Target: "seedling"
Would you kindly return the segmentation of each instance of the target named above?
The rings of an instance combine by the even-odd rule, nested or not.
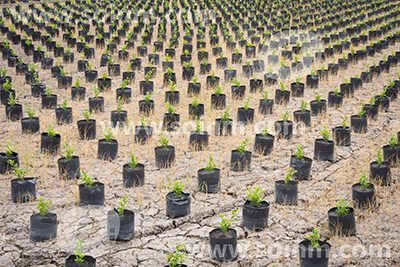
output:
[[[19,180],[23,181],[26,173],[28,172],[22,168],[17,167],[19,166],[12,160],[10,159],[9,158],[8,163],[11,167],[12,172]]]
[[[229,111],[230,107],[228,106],[226,110],[220,113],[221,115],[221,121],[225,122],[228,121],[230,116]]]
[[[104,139],[105,137],[106,142],[111,142],[114,135],[110,128],[107,128],[103,133],[104,135]]]
[[[364,189],[365,189],[369,186],[369,182],[367,180],[367,176],[365,172],[363,172],[361,176],[358,180],[360,184],[360,186]]]
[[[297,159],[299,160],[303,160],[304,158],[302,154],[303,150],[304,149],[302,149],[300,144],[297,144],[297,147],[295,152],[294,153]]]
[[[115,64],[115,60],[112,59],[112,56],[108,56],[108,64],[110,65],[114,65]]]
[[[107,78],[107,74],[105,71],[102,75],[102,79],[104,82]]]
[[[384,90],[378,95],[382,98],[386,96],[387,87],[386,85],[384,89]]]
[[[320,103],[321,99],[321,96],[319,92],[318,92],[316,96],[315,97],[317,103]]]
[[[263,98],[264,100],[268,100],[268,92],[266,88],[265,91],[263,93]]]
[[[349,210],[347,207],[348,203],[346,202],[341,198],[340,199],[337,203],[336,201],[336,207],[337,207],[336,211],[339,215],[343,216],[346,216],[348,214]]]
[[[183,189],[185,185],[182,182],[180,178],[179,180],[177,180],[173,182],[171,188],[172,186],[172,190],[175,195],[177,195],[178,199],[181,196]]]
[[[167,76],[172,76],[173,72],[173,70],[169,67],[168,66],[166,72]]]
[[[145,97],[144,95],[144,99],[145,103],[149,103],[149,101],[150,101],[153,94],[153,92],[151,92],[151,93],[147,91]]]
[[[221,94],[222,90],[222,88],[220,84],[217,88],[215,88],[214,93],[217,97],[218,96]]]
[[[184,262],[184,259],[188,257],[185,256],[185,253],[179,252],[180,249],[184,247],[184,244],[180,244],[182,245],[177,245],[174,252],[172,252],[165,257],[167,261],[168,265],[168,267],[177,267],[181,266]]]
[[[172,94],[174,93],[177,86],[177,84],[176,84],[171,80],[169,80],[169,88]]]
[[[145,128],[146,124],[146,121],[143,115],[142,115],[140,119],[140,123],[143,128]]]
[[[165,103],[166,109],[167,107],[167,112],[169,115],[173,115],[175,114],[175,110],[173,106],[169,103],[167,103],[169,102]]]
[[[288,121],[289,117],[288,108],[286,108],[286,110],[284,114],[282,115],[281,116],[284,123],[286,123]]]
[[[89,61],[87,65],[86,63],[86,68],[88,72],[91,72],[92,70],[92,65]]]
[[[302,78],[301,76],[296,76],[295,79],[295,83],[298,85],[300,82]]]
[[[75,258],[75,262],[79,265],[84,262],[84,259],[83,259],[85,256],[82,251],[82,242],[80,238],[79,240],[77,240],[74,252]]]
[[[33,73],[34,73],[37,65],[37,63],[35,63],[31,62],[33,63],[29,64],[30,71]]]
[[[199,103],[196,97],[194,97],[194,98],[191,103],[191,104],[193,107],[197,107],[199,104]]]
[[[7,142],[7,146],[4,150],[7,156],[10,157],[13,153],[11,147],[11,143],[9,139]]]
[[[15,106],[16,102],[16,98],[13,97],[15,96],[11,93],[9,93],[9,98],[8,96],[7,102],[9,106]]]
[[[129,82],[129,79],[127,78],[125,78],[125,81],[124,79],[120,86],[121,89],[125,89]]]
[[[39,210],[40,215],[43,217],[45,217],[48,212],[48,211],[50,207],[53,203],[48,201],[49,200],[43,200],[43,198],[41,197],[39,197],[37,198],[39,202],[35,207],[35,208]]]
[[[50,138],[54,138],[56,135],[56,133],[51,124],[50,123],[47,129],[47,134]]]
[[[74,151],[74,149],[71,145],[70,143],[66,142],[64,143],[65,155],[66,153],[65,159],[68,161],[72,160]]]
[[[335,95],[338,95],[339,94],[339,90],[337,86],[335,84],[334,89],[334,91],[333,91]]]
[[[195,129],[196,133],[200,133],[202,129],[201,123],[197,116],[195,118]]]
[[[305,102],[304,99],[301,99],[300,107],[300,111],[303,112],[305,112],[307,104],[309,103],[307,102]]]
[[[212,171],[215,167],[216,169],[216,165],[213,158],[213,157],[212,153],[209,157],[209,160],[206,167],[205,168],[206,171]]]
[[[232,80],[236,86],[236,87],[240,87],[241,82],[237,79],[235,78],[232,79]]]
[[[388,81],[388,87],[393,88],[395,86],[395,82],[393,81],[392,80],[389,76]]]
[[[281,91],[286,91],[284,90],[288,87],[283,83],[283,80],[281,80],[279,84],[279,85],[281,89]]]
[[[186,69],[188,69],[192,67],[192,60],[190,60],[190,61],[185,63],[184,65]]]
[[[346,122],[348,117],[346,114],[341,124],[342,127],[345,128],[347,127],[347,122]]]
[[[67,101],[68,97],[65,97],[62,103],[61,104],[61,108],[64,110],[68,109],[67,108]]]
[[[60,73],[63,78],[64,76],[65,78],[66,74],[65,70],[61,67],[60,68]]]
[[[260,190],[259,186],[255,186],[254,191],[252,193],[250,188],[245,188],[248,198],[254,206],[259,206],[263,200],[262,201],[261,194],[265,191],[261,189]]]
[[[377,162],[380,167],[383,161],[383,156],[382,151],[380,148],[377,152],[376,158],[376,162]]]
[[[264,137],[268,135],[268,125],[266,125],[262,131],[262,134]]]
[[[223,214],[218,215],[221,217],[221,222],[219,223],[220,227],[218,228],[223,232],[221,233],[225,236],[227,231],[231,224],[239,209],[237,208],[233,210],[232,209],[232,214],[230,218],[225,218],[225,215]]]
[[[319,245],[320,236],[317,229],[315,227],[312,231],[312,234],[306,237],[311,243],[312,247],[315,249],[316,249],[320,246]]]
[[[328,141],[330,134],[330,132],[326,129],[327,127],[328,126],[324,125],[322,130],[320,130],[320,132],[322,136],[326,143]]]
[[[251,96],[250,96],[246,99],[248,100],[243,101],[243,108],[244,110],[248,110],[250,108],[250,104]]]
[[[248,141],[247,137],[246,139],[242,141],[240,145],[237,146],[237,148],[238,152],[242,154],[246,152],[247,151],[246,149],[246,145]]]
[[[40,81],[39,80],[37,72],[34,72],[34,76],[33,74],[36,85],[37,83],[38,85]]]
[[[121,96],[119,96],[117,101],[118,103],[116,109],[116,110],[119,114],[121,112],[123,107],[121,99]]]
[[[361,117],[367,112],[362,108],[362,109],[358,111],[358,116]]]
[[[121,218],[123,215],[124,210],[127,203],[130,197],[129,198],[129,193],[128,195],[124,195],[122,200],[119,201],[119,205],[116,209],[118,213],[118,214]]]
[[[86,120],[87,121],[89,121],[92,114],[93,116],[94,112],[93,109],[91,113],[90,113],[87,108],[85,108],[82,113],[82,114]]]
[[[394,148],[397,144],[398,140],[398,138],[393,134],[388,141],[390,147]]]
[[[293,180],[293,175],[298,172],[296,171],[291,168],[289,168],[288,173],[284,176],[284,180],[285,184],[289,184],[288,183],[292,178]]]
[[[167,150],[167,146],[169,142],[169,141],[164,135],[163,137],[163,133],[160,133],[159,135],[160,139],[158,141],[160,142],[161,146],[163,146],[165,150]]]
[[[145,75],[145,82],[148,83],[149,83],[149,81],[153,73],[153,69],[150,69]]]
[[[45,90],[44,90],[47,97],[50,97],[52,95],[52,91],[47,85]]]
[[[196,74],[192,79],[192,82],[195,84],[197,84],[198,78]]]

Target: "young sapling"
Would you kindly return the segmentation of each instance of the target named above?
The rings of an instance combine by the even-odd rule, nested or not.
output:
[[[75,249],[74,252],[75,258],[75,262],[79,265],[83,263],[84,261],[84,259],[83,259],[85,256],[82,251],[82,243],[81,239],[78,239],[76,243]]]
[[[250,96],[246,99],[248,100],[243,101],[243,108],[244,110],[248,110],[250,108],[250,104],[251,96]]]
[[[328,126],[324,125],[322,130],[320,130],[320,132],[325,142],[327,142],[329,138],[330,134],[330,132],[326,129],[327,127]]]
[[[54,138],[56,135],[56,133],[51,124],[50,123],[47,129],[47,134],[50,138]]]
[[[133,151],[130,154],[130,158],[128,162],[129,165],[131,169],[135,169],[136,165],[137,167],[138,162]]]
[[[110,128],[107,128],[103,133],[104,135],[104,139],[105,137],[106,142],[111,142],[114,135]]]
[[[315,249],[316,249],[320,246],[319,245],[320,236],[317,229],[315,227],[312,231],[312,234],[306,237],[311,243],[312,247]]]
[[[347,207],[348,203],[346,202],[341,198],[340,199],[337,203],[336,201],[336,209],[337,207],[336,211],[339,215],[344,216],[346,216],[348,214],[349,210]]]
[[[118,213],[119,216],[122,217],[124,212],[125,207],[130,197],[129,198],[129,194],[127,195],[123,195],[123,199],[119,201],[119,205],[116,209]]]
[[[35,207],[39,212],[42,217],[45,217],[48,212],[48,211],[50,207],[53,203],[54,202],[50,202],[47,200],[43,200],[43,198],[41,197],[39,197],[37,198],[39,202]]]
[[[347,118],[348,118],[346,114],[341,124],[342,127],[345,128],[347,127]]]
[[[250,188],[245,188],[248,198],[254,206],[259,206],[263,200],[262,201],[261,194],[265,191],[261,189],[260,190],[259,186],[255,186],[254,191],[253,193]]]
[[[159,135],[160,139],[158,141],[160,142],[161,146],[163,146],[166,151],[167,149],[167,148],[169,141],[163,134],[164,133],[160,133]]]
[[[376,158],[376,162],[377,162],[379,166],[381,166],[383,162],[383,156],[382,151],[380,148],[377,152]]]
[[[297,145],[296,149],[294,153],[297,159],[299,160],[303,160],[304,158],[302,153],[303,149],[302,149],[300,144],[297,144]]]
[[[282,115],[281,116],[284,123],[286,123],[288,121],[289,117],[288,108],[286,108],[286,110],[284,114]]]
[[[369,182],[367,180],[367,176],[365,172],[363,172],[361,176],[358,180],[360,184],[360,186],[364,189],[365,189],[369,186]]]
[[[201,123],[197,116],[195,118],[195,131],[196,133],[200,133],[202,129]]]
[[[61,108],[64,110],[68,109],[67,108],[67,101],[68,97],[65,97],[62,103],[61,104]]]
[[[65,155],[66,153],[65,159],[68,161],[72,160],[74,151],[74,149],[71,145],[70,143],[66,142],[64,143]]]
[[[242,141],[240,145],[237,146],[237,148],[238,152],[242,154],[246,152],[247,151],[246,149],[246,145],[248,141],[247,137],[246,139]]]
[[[303,112],[305,112],[307,104],[309,103],[307,102],[305,102],[304,99],[301,99],[300,107],[300,111]]]
[[[209,172],[213,170],[215,167],[216,169],[216,163],[214,161],[212,153],[209,157],[209,161],[208,161],[206,166],[205,169],[205,170]]]
[[[165,257],[167,261],[168,265],[168,267],[177,267],[181,266],[184,262],[184,259],[188,257],[185,256],[185,253],[178,251],[184,247],[184,244],[180,244],[182,245],[177,245],[174,252],[172,252]]]
[[[284,176],[284,180],[285,184],[288,184],[289,181],[293,179],[293,175],[298,172],[296,171],[291,168],[289,168],[288,173]]]
[[[13,154],[11,146],[11,143],[9,139],[7,142],[7,145],[5,149],[4,147],[5,154],[9,157]]]
[[[178,199],[181,196],[183,189],[185,185],[182,182],[180,178],[179,180],[177,180],[173,182],[171,187],[174,194],[177,195]]]
[[[319,92],[318,92],[316,96],[315,97],[316,102],[319,103],[321,102],[321,97],[322,97]]]
[[[394,134],[393,134],[388,141],[390,147],[393,148],[397,145],[398,140],[397,137],[396,138]]]
[[[94,183],[92,178],[89,177],[85,171],[81,171],[82,178],[81,179],[83,183],[85,186],[90,188],[93,184]]]
[[[226,219],[224,214],[219,214],[219,215],[221,218],[221,222],[218,224],[220,225],[219,228],[222,232],[222,233],[225,237],[227,231],[231,224],[239,209],[237,208],[233,210],[232,209],[232,213],[231,217],[227,217]]]
[[[15,162],[13,162],[15,161],[10,159],[9,158],[8,163],[11,167],[12,172],[19,180],[24,181],[25,175],[28,172],[22,168],[19,168]]]

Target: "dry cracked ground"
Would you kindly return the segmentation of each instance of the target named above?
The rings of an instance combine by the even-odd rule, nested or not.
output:
[[[74,121],[71,125],[56,125],[54,111],[41,110],[38,99],[34,99],[30,94],[30,87],[10,69],[8,74],[13,75],[14,87],[18,89],[19,102],[34,108],[40,118],[43,132],[51,122],[64,141],[69,141],[76,148],[74,154],[80,156],[81,168],[106,186],[105,205],[99,209],[78,207],[78,181],[64,181],[59,179],[57,161],[63,154],[48,156],[39,153],[40,135],[21,135],[20,122],[6,122],[4,106],[0,106],[0,139],[3,147],[8,139],[20,155],[22,166],[28,168],[28,177],[37,177],[37,195],[54,202],[50,211],[58,215],[58,236],[56,240],[42,243],[32,243],[29,239],[29,216],[35,212],[36,202],[20,204],[12,203],[10,195],[10,185],[11,175],[1,175],[0,180],[0,266],[63,266],[67,257],[73,252],[76,239],[83,239],[83,253],[97,258],[97,266],[166,266],[165,255],[173,250],[177,244],[185,244],[186,262],[188,266],[279,266],[299,266],[298,243],[311,233],[312,228],[319,227],[323,241],[327,240],[332,246],[329,266],[400,266],[400,208],[399,169],[392,169],[394,183],[387,187],[376,186],[379,206],[373,210],[356,210],[357,235],[352,237],[333,237],[328,230],[327,212],[341,198],[351,200],[351,187],[374,159],[377,150],[384,145],[389,137],[400,130],[398,120],[400,113],[399,100],[390,103],[389,111],[380,113],[378,120],[369,122],[368,134],[352,134],[352,144],[348,147],[335,147],[335,162],[313,162],[310,179],[299,183],[299,203],[293,207],[274,204],[274,181],[282,179],[288,169],[289,159],[298,143],[304,148],[304,155],[312,158],[315,138],[320,138],[321,125],[327,125],[328,129],[340,125],[344,116],[356,114],[362,103],[381,91],[387,83],[387,76],[396,79],[397,66],[358,90],[354,98],[345,100],[340,109],[328,109],[328,115],[312,118],[312,128],[298,128],[292,140],[276,140],[272,154],[265,156],[253,155],[250,172],[233,172],[229,170],[230,152],[245,138],[249,138],[248,150],[253,151],[255,133],[260,132],[251,126],[236,131],[232,137],[217,137],[212,134],[212,122],[219,117],[219,112],[208,110],[203,122],[210,133],[210,148],[203,152],[191,152],[188,147],[188,132],[191,128],[173,134],[167,133],[171,145],[177,148],[177,163],[171,170],[158,170],[154,161],[154,147],[158,145],[156,135],[146,146],[133,143],[133,135],[121,130],[116,133],[116,138],[119,142],[118,158],[112,162],[96,160],[97,140],[87,141],[78,140],[76,121],[82,118],[81,113],[88,103],[68,101],[68,105],[73,107]],[[239,207],[239,213],[232,225],[238,232],[239,256],[234,262],[224,263],[211,260],[209,256],[209,232],[218,226],[220,213],[229,214],[235,207]],[[241,208],[247,197],[244,188],[256,186],[266,189],[262,197],[271,204],[267,230],[252,232],[241,227]],[[126,207],[135,212],[135,235],[129,242],[117,242],[108,240],[106,231],[108,211],[114,208],[125,193],[130,193],[131,198]],[[169,191],[169,183],[183,176],[186,186],[183,191],[192,193],[191,215],[178,219],[171,219],[166,216],[165,196]],[[214,155],[217,165],[221,170],[221,191],[216,194],[197,193],[197,170],[204,167],[210,152]],[[122,166],[127,161],[130,151],[134,151],[139,161],[146,165],[146,182],[144,187],[127,189],[122,186]],[[367,61],[363,61],[321,85],[319,89],[306,89],[305,100],[309,102],[319,91],[325,100],[329,91],[365,67]],[[97,120],[97,135],[101,138],[102,130],[108,122],[111,110],[115,109],[115,90],[122,80],[116,78],[113,82],[113,91],[102,94],[106,99],[106,110],[104,114],[92,116]],[[148,123],[159,123],[164,113],[162,79],[156,79],[155,101],[158,106],[154,115],[148,118]],[[134,93],[131,103],[125,106],[133,125],[139,125],[138,102],[143,97]],[[188,121],[187,108],[192,99],[186,96],[186,83],[178,85],[177,89],[184,95],[177,109],[184,121]],[[256,112],[255,121],[264,125],[279,120],[284,110],[284,106],[275,106],[273,115],[263,116]],[[49,71],[40,70],[40,79],[52,88],[56,88],[56,82]],[[65,67],[67,74],[84,80],[83,74],[75,71],[76,63]],[[243,104],[228,97],[232,116],[236,121],[236,110]],[[208,108],[210,91],[204,89],[198,100]],[[291,99],[287,107],[291,113],[299,107],[300,99]],[[257,110],[261,93],[252,95],[251,106]],[[70,95],[69,90],[55,90],[60,100]],[[95,67],[102,73],[107,69],[97,67],[101,51],[96,51]],[[223,83],[223,91],[230,96],[230,84]],[[138,77],[131,87],[137,92],[140,79]],[[83,84],[88,88],[87,97],[94,95],[90,84]],[[223,78],[223,70],[217,70],[216,75]],[[272,96],[277,87],[270,87],[269,91]],[[199,80],[205,85],[205,76],[199,76]],[[376,60],[382,58],[383,53],[376,56]],[[143,70],[136,76],[143,77]],[[3,61],[0,67],[7,67]]]

